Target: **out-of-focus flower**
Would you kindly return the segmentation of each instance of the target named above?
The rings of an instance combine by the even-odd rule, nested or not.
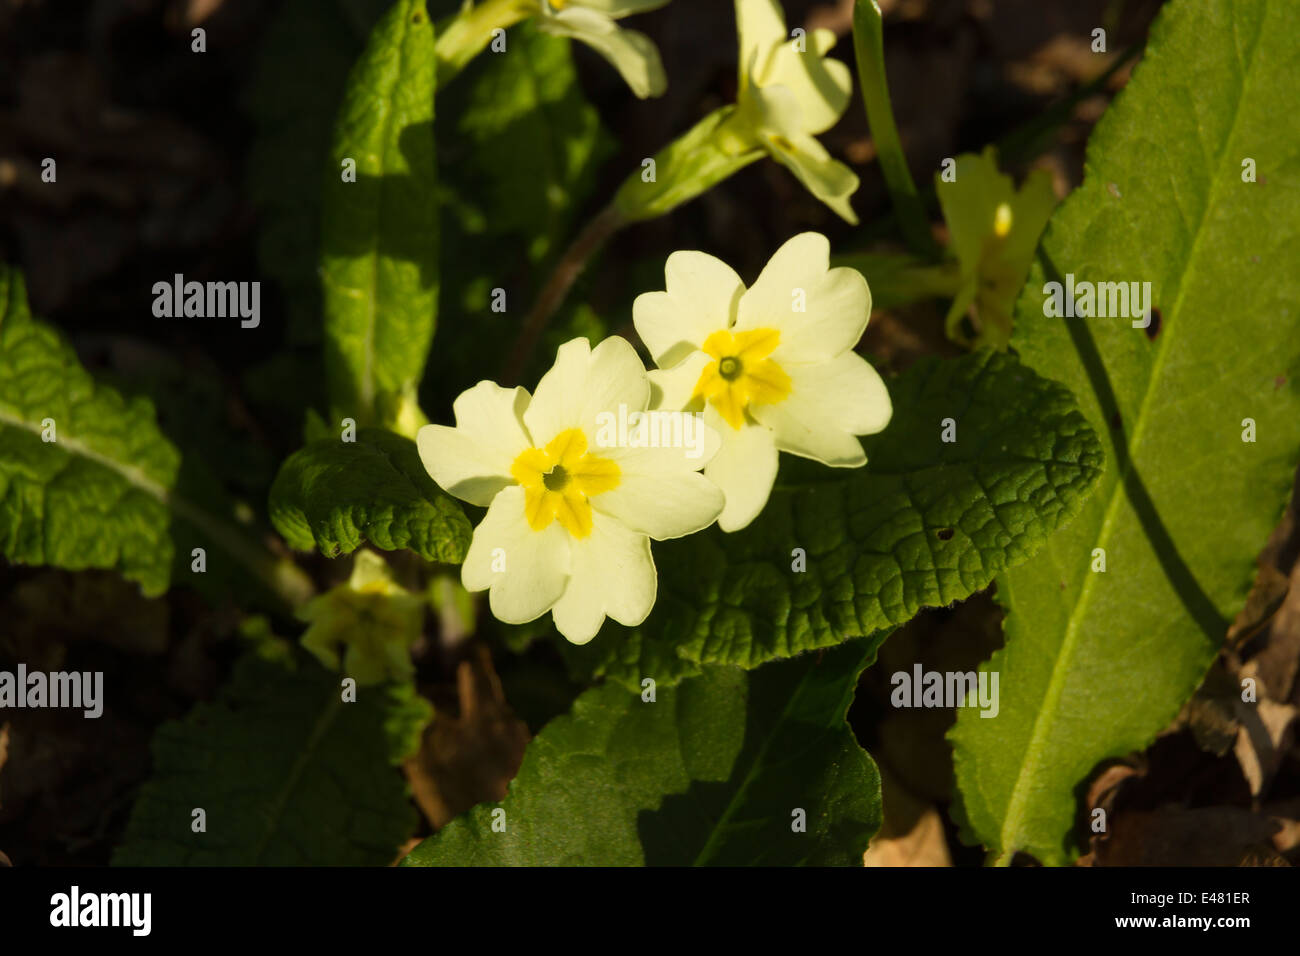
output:
[[[368,550],[357,551],[350,581],[308,601],[298,613],[300,619],[311,624],[301,637],[301,644],[325,665],[355,679],[359,685],[378,683],[387,680],[409,680],[414,672],[409,650],[422,634],[424,600],[395,583],[387,565],[380,556]]]

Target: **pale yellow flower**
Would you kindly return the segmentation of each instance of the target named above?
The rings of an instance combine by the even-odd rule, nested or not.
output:
[[[854,268],[829,269],[829,242],[818,233],[804,233],[789,240],[778,250],[749,289],[728,265],[705,253],[686,251],[673,252],[666,264],[666,291],[641,294],[634,303],[634,325],[660,368],[650,373],[657,408],[703,412],[704,420],[722,435],[722,448],[703,473],[723,490],[727,501],[718,521],[724,532],[748,526],[766,504],[776,476],[779,450],[838,467],[859,467],[867,460],[857,436],[880,432],[891,419],[892,405],[884,382],[867,361],[853,351],[868,322],[872,299],[865,279]]]
[[[560,346],[555,363],[533,393],[484,381],[460,395],[454,404],[456,427],[428,425],[416,437],[422,461],[435,481],[449,493],[488,510],[475,532],[461,573],[467,591],[488,590],[491,612],[504,623],[521,624],[552,611],[556,627],[570,642],[582,644],[594,637],[607,615],[626,626],[640,624],[654,604],[658,581],[649,542],[691,534],[714,522],[723,507],[723,493],[699,473],[718,450],[719,435],[692,417],[689,444],[653,443],[647,427],[651,388],[644,366],[629,342],[612,336],[593,349],[580,337]],[[609,423],[621,417],[638,419],[626,437]]]
[[[740,71],[736,113],[726,121],[721,136],[734,138],[734,150],[759,146],[788,169],[817,197],[850,223],[858,221],[848,201],[859,185],[858,177],[845,165],[833,159],[815,136],[831,128],[846,111],[852,92],[852,77],[847,65],[826,56],[836,43],[835,33],[823,28],[792,38],[777,0],[734,0],[740,44]]]

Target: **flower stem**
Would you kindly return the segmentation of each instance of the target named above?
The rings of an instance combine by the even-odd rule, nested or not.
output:
[[[940,250],[932,235],[927,215],[909,170],[898,133],[889,97],[883,50],[882,14],[875,0],[857,0],[854,11],[854,45],[860,82],[870,129],[879,161],[904,238],[917,254],[937,259]]]
[[[517,340],[501,370],[500,381],[507,385],[516,382],[523,372],[550,318],[563,302],[569,291],[592,257],[627,221],[612,203],[605,208],[585,226],[557,262],[523,323]]]

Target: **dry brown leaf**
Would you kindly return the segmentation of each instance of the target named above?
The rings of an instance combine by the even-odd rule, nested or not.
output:
[[[1291,741],[1293,725],[1300,714],[1300,709],[1288,704],[1279,704],[1265,698],[1253,703],[1236,701],[1236,712],[1239,725],[1234,750],[1235,755],[1249,784],[1252,797],[1257,798],[1265,791],[1281,765]]]
[[[461,662],[456,675],[460,710],[459,716],[438,715],[426,730],[418,754],[403,765],[417,803],[434,829],[440,828],[456,816],[479,803],[500,800],[517,771],[530,738],[527,726],[515,717],[507,702],[487,649],[480,645],[474,657]]]
[[[934,806],[921,801],[906,791],[893,775],[882,766],[881,770],[884,817],[881,829],[873,839],[864,855],[864,867],[947,867],[952,865],[942,819]]]

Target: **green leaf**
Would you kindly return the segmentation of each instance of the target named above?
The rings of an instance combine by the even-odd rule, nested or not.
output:
[[[0,265],[0,550],[8,560],[23,564],[56,566],[71,569],[117,569],[150,596],[164,593],[169,583],[172,556],[167,499],[180,467],[180,456],[158,429],[152,404],[144,400],[128,401],[112,389],[97,384],[56,330],[31,317],[21,276],[11,268]]]
[[[996,150],[988,146],[982,155],[964,154],[956,158],[955,181],[945,182],[940,172],[935,174],[935,188],[951,237],[951,250],[960,264],[962,284],[945,319],[947,336],[961,343],[1005,348],[1011,335],[1013,310],[1028,273],[1041,234],[1056,204],[1051,177],[1045,170],[1033,170],[1019,189],[998,168]],[[972,327],[969,333],[963,327],[963,319],[969,319]]]
[[[1009,355],[984,352],[949,361],[926,360],[890,383],[895,417],[883,433],[863,439],[869,463],[862,469],[836,470],[788,460],[764,512],[745,530],[726,535],[716,529],[654,546],[660,592],[652,616],[634,632],[610,623],[589,645],[564,649],[578,670],[607,675],[634,687],[646,675],[662,683],[699,672],[701,664],[724,663],[748,667],[866,635],[876,643],[923,608],[946,605],[986,587],[997,572],[1028,559],[1055,530],[1075,515],[1100,472],[1102,457],[1099,441],[1064,388],[1033,373]],[[943,442],[944,419],[954,420],[956,442]]]
[[[446,181],[442,190],[456,227],[468,236],[515,237],[527,241],[526,256],[530,262],[540,261],[564,238],[581,203],[589,191],[596,167],[613,152],[614,144],[602,128],[597,112],[585,99],[572,63],[570,40],[541,33],[526,21],[512,31],[507,55],[488,56],[470,68],[451,90],[440,93],[440,127],[448,131],[440,148],[439,163]]]
[[[317,346],[321,339],[320,236],[321,184],[324,174],[338,180],[339,167],[327,168],[335,121],[348,74],[378,18],[391,6],[393,0],[286,0],[271,18],[260,46],[255,71],[246,98],[256,132],[250,153],[248,182],[252,201],[259,212],[258,259],[263,270],[280,284],[287,317],[289,341]]]
[[[420,845],[403,861],[404,865],[861,865],[863,852],[881,822],[880,775],[844,721],[860,674],[874,656],[874,648],[859,640],[823,655],[812,655],[752,671],[718,667],[675,688],[657,688],[655,701],[612,683],[584,692],[569,715],[553,720],[532,743],[503,802],[476,806]],[[807,832],[794,832],[795,809],[805,810]],[[493,831],[495,809],[505,810],[505,832]]]
[[[433,709],[406,684],[361,689],[355,702],[342,702],[339,678],[304,658],[275,661],[250,653],[236,663],[234,674],[215,702],[198,704],[186,719],[162,724],[153,740],[154,777],[142,788],[113,865],[380,865],[390,863],[417,824],[398,765],[415,750]],[[192,810],[205,810],[207,832],[192,831]]]
[[[439,347],[431,358],[427,386],[427,407],[446,407],[463,390],[500,365],[503,345],[519,334],[520,318],[574,227],[574,221],[598,181],[598,167],[616,148],[578,83],[569,40],[540,32],[527,21],[511,30],[507,54],[479,56],[450,88],[439,91],[439,163],[443,213],[442,273],[457,279],[444,289],[443,310],[467,318],[440,331]],[[499,288],[507,295],[506,312],[492,311],[492,290]]]
[[[411,407],[434,333],[438,294],[438,208],[433,123],[436,76],[433,28],[422,0],[399,0],[381,20],[349,78],[336,126],[331,167],[326,177],[322,213],[321,269],[326,338],[326,371],[333,410],[365,424],[401,425],[408,431],[420,418]],[[344,163],[355,162],[355,182],[346,181]]]
[[[1201,680],[1252,583],[1255,558],[1281,515],[1300,447],[1300,342],[1293,313],[1300,296],[1300,194],[1289,185],[1300,177],[1300,161],[1285,104],[1300,102],[1291,5],[1273,0],[1170,3],[1154,25],[1144,62],[1091,138],[1085,182],[1055,214],[1019,305],[1013,344],[1030,366],[1070,386],[1092,426],[1107,436],[1114,462],[1074,525],[1052,539],[1038,559],[998,579],[998,595],[1007,608],[1006,645],[984,667],[1000,674],[1001,710],[994,721],[960,710],[952,741],[964,830],[1005,862],[1018,850],[1054,865],[1073,856],[1078,788],[1102,761],[1144,748],[1173,718]],[[1133,328],[1131,319],[1045,317],[1043,284],[1068,273],[1080,282],[1150,282],[1158,317],[1148,329]],[[1243,182],[1243,160],[1258,163],[1258,183]],[[1241,441],[1246,417],[1255,420],[1256,442]],[[1094,571],[1094,548],[1105,551],[1105,572]]]
[[[275,559],[240,530],[200,508],[175,490],[181,466],[180,455],[159,429],[152,403],[142,398],[126,399],[113,389],[96,382],[58,331],[31,316],[19,272],[0,264],[0,554],[18,564],[58,566],[69,570],[115,569],[139,585],[147,597],[166,592],[175,560],[188,569],[193,546],[215,546],[249,573],[251,582],[292,607],[311,593],[311,583],[295,566]]]
[[[318,549],[330,558],[351,552],[366,541],[383,550],[409,548],[426,560],[455,563],[464,560],[472,530],[460,506],[434,483],[421,463],[414,441],[381,429],[361,429],[353,442],[328,438],[313,442],[287,458],[270,491],[269,508],[272,523],[290,546],[300,550]]]

